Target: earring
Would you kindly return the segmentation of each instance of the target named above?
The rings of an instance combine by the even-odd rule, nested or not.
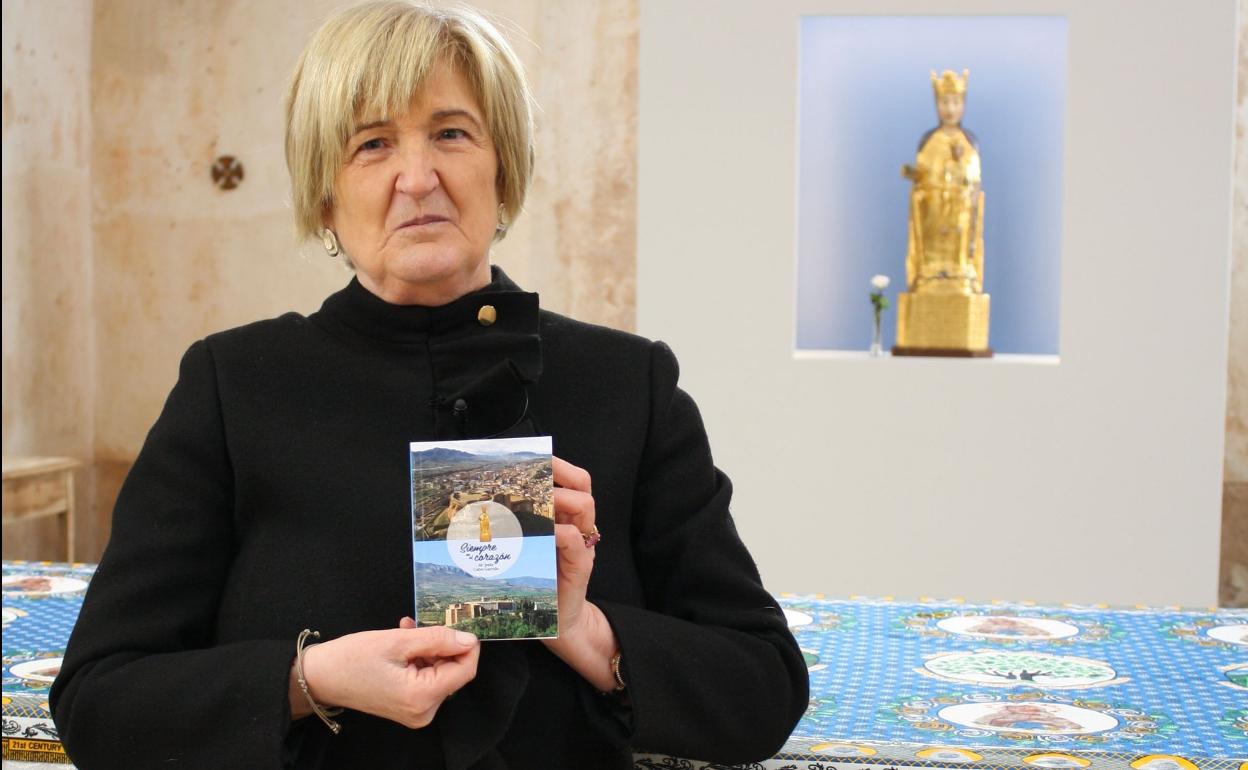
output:
[[[341,252],[341,248],[335,233],[328,227],[323,229],[322,234],[322,244],[327,253],[331,257],[337,257]]]
[[[496,232],[502,234],[506,232],[509,225],[506,219],[506,213],[504,204],[500,203],[498,207],[498,223],[496,227]]]

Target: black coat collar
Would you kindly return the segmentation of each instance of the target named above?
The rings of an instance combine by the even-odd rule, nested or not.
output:
[[[493,305],[498,319],[492,324],[495,330],[531,330],[536,333],[538,301],[537,294],[522,291],[498,266],[491,266],[491,283],[442,306],[402,305],[388,303],[367,289],[354,276],[345,288],[329,296],[317,316],[346,326],[356,333],[375,340],[403,344],[424,343],[428,336],[451,336],[482,327],[477,315],[483,305]]]
[[[440,307],[389,304],[370,292],[355,278],[343,289],[329,296],[310,320],[353,345],[362,345],[414,360],[424,360],[435,388],[429,406],[434,409],[435,437],[442,439],[479,438],[534,434],[540,430],[530,411],[531,389],[542,373],[538,295],[521,290],[501,269],[493,265],[491,284]],[[482,308],[491,306],[490,323],[482,322]]]

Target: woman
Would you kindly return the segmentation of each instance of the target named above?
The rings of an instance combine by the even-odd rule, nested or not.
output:
[[[806,666],[727,514],[730,484],[713,466],[696,406],[677,386],[676,360],[664,345],[548,313],[489,262],[489,249],[520,212],[532,167],[531,99],[517,60],[496,30],[475,14],[392,2],[367,4],[340,13],[319,29],[302,57],[288,94],[287,147],[299,231],[352,263],[356,278],[309,317],[291,314],[210,336],[187,350],[176,385],[118,498],[111,541],[90,587],[51,704],[70,755],[83,767],[553,768],[630,767],[633,748],[728,762],[759,759],[776,752],[807,705]],[[554,436],[560,638],[480,645],[472,635],[413,625],[407,448],[410,441],[538,434]],[[320,644],[302,637],[304,628],[319,630]]]

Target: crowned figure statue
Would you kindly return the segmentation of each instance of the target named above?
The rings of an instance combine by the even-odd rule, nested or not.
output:
[[[485,543],[492,541],[491,526],[489,515],[483,507],[480,512],[479,519],[479,542]]]
[[[930,73],[940,124],[921,139],[914,166],[903,166],[902,175],[912,181],[909,212],[909,232],[906,264],[907,290],[898,296],[897,343],[892,352],[896,355],[992,356],[988,343],[989,296],[983,292],[983,227],[984,195],[981,185],[981,166],[976,138],[961,125],[969,74],[967,69],[960,75],[946,69],[940,76]]]

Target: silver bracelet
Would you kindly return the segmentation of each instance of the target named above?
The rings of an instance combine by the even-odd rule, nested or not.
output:
[[[344,711],[340,708],[334,708],[326,709],[317,704],[311,695],[304,676],[303,667],[303,655],[308,638],[319,639],[320,635],[319,631],[313,631],[305,628],[298,636],[296,648],[296,674],[298,683],[313,712],[325,723],[334,734],[338,734],[341,729],[341,725],[330,717],[338,716]]]
[[[621,652],[617,650],[610,660],[610,665],[615,683],[614,691],[616,694],[626,692],[627,686],[621,674],[620,665],[621,667]]]

